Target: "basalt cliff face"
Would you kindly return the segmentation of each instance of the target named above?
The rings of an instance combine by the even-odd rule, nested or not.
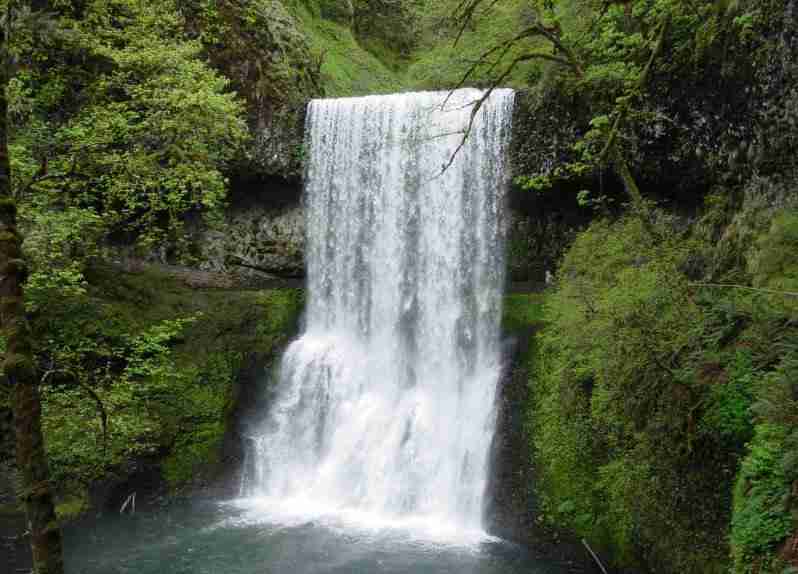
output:
[[[249,151],[235,170],[226,228],[199,236],[204,269],[286,277],[300,277],[303,268],[304,232],[301,216],[305,107],[311,97],[350,95],[408,89],[395,74],[392,80],[365,86],[358,76],[389,74],[377,61],[362,60],[356,51],[382,35],[389,38],[397,26],[412,30],[414,21],[396,6],[382,6],[381,2],[327,3],[291,12],[275,1],[251,3],[262,7],[246,17],[232,8],[219,11],[234,34],[222,43],[208,45],[209,58],[228,76],[247,101],[254,138]],[[672,68],[667,66],[651,80],[655,95],[637,115],[644,116],[624,142],[632,173],[646,196],[690,221],[713,189],[744,187],[754,174],[781,169],[781,158],[763,156],[770,143],[781,138],[795,113],[794,77],[796,41],[795,2],[784,1],[783,11],[753,54],[744,46],[727,46],[720,64],[699,70]],[[593,218],[597,210],[578,201],[579,191],[588,191],[592,197],[609,198],[608,209],[617,210],[626,199],[622,185],[611,169],[594,169],[579,175],[563,174],[563,166],[578,159],[574,146],[589,130],[593,112],[589,100],[552,82],[518,92],[513,122],[512,175],[517,184],[510,196],[511,217],[508,222],[508,269],[511,282],[543,282],[575,234]],[[356,64],[345,86],[337,74],[336,57],[348,58]],[[330,43],[332,30],[358,48],[353,53],[336,52]],[[258,35],[257,49],[251,49],[256,19],[278,14]],[[535,189],[524,189],[518,177],[539,182]],[[323,49],[327,59],[314,62],[313,49]],[[785,201],[774,197],[774,206]],[[404,34],[409,43],[413,34]]]

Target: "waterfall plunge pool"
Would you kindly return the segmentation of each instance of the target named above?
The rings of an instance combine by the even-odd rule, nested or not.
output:
[[[110,514],[103,518],[79,523],[66,531],[66,574],[495,574],[563,574],[569,570],[516,545],[475,533],[470,536],[446,531],[445,523],[437,530],[434,521],[421,524],[387,524],[368,516],[336,512],[330,515],[317,508],[305,513],[301,507],[291,509],[289,500],[273,506],[262,500],[214,501],[196,501],[190,504],[175,504],[163,510],[125,515]]]
[[[304,332],[283,354],[272,403],[250,427],[242,493],[250,498],[227,503],[201,502],[148,514],[108,517],[92,525],[73,529],[67,542],[69,574],[261,574],[373,573],[542,574],[564,571],[528,551],[484,535],[482,513],[490,469],[489,453],[495,425],[495,395],[501,369],[500,321],[504,270],[507,152],[514,97],[511,90],[495,90],[472,118],[472,109],[484,92],[468,89],[447,93],[418,93],[313,101],[307,119],[308,167],[304,196],[307,242],[308,297]]]

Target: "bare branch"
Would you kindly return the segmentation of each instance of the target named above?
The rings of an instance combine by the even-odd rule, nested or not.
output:
[[[563,65],[571,65],[568,61],[549,54],[537,53],[528,53],[514,58],[504,71],[474,104],[466,127],[463,132],[463,137],[459,145],[451,155],[448,161],[441,169],[441,174],[447,170],[454,162],[457,155],[463,148],[470,134],[477,115],[483,105],[489,98],[495,89],[503,83],[519,63],[535,59],[541,59],[554,62]],[[451,90],[447,96],[442,106],[447,102],[454,90]],[[458,87],[462,87],[461,83]]]
[[[584,78],[584,72],[581,64],[575,53],[562,42],[559,36],[560,32],[559,27],[547,27],[537,21],[511,38],[493,46],[484,52],[469,68],[456,85],[449,93],[442,103],[441,108],[445,107],[454,91],[463,87],[481,65],[490,57],[498,52],[496,57],[490,64],[486,72],[491,73],[503,60],[512,48],[522,40],[534,37],[544,37],[551,43],[555,50],[564,56],[540,52],[532,52],[520,55],[513,59],[501,75],[492,82],[490,87],[474,106],[468,125],[465,129],[463,139],[442,169],[441,173],[445,172],[453,163],[456,156],[463,147],[467,138],[470,134],[474,121],[479,110],[495,88],[501,85],[509,76],[519,63],[536,59],[547,61],[571,68],[578,78]],[[475,10],[485,0],[463,0],[456,10],[455,14],[462,10],[466,22],[472,18]],[[491,0],[487,9],[495,5],[498,0]],[[465,27],[465,23],[455,41],[455,46]]]
[[[459,21],[459,26],[453,45],[457,46],[464,33],[468,25],[472,23],[477,10],[486,0],[462,0],[453,13],[455,21]],[[488,4],[483,12],[486,12],[496,5],[501,0],[488,0]]]
[[[488,49],[473,62],[467,71],[450,91],[440,107],[444,108],[454,91],[463,87],[481,65],[485,64],[488,57],[501,50],[486,71],[489,75],[504,59],[512,48],[521,40],[537,36],[544,36],[548,38],[547,34],[543,28],[537,25],[526,29],[515,36]],[[539,59],[556,63],[564,66],[573,68],[579,77],[583,76],[581,67],[574,57],[562,58],[555,55],[542,52],[531,52],[518,57],[511,63],[510,67],[503,76],[492,83],[495,88],[512,72],[516,65],[524,61]],[[563,46],[562,52],[568,54]]]

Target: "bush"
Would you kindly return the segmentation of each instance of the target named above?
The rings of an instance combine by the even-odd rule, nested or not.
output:
[[[54,482],[59,492],[79,496],[89,484],[110,474],[125,473],[129,462],[144,457],[163,459],[165,478],[174,489],[198,477],[211,477],[218,469],[220,447],[234,401],[237,376],[247,356],[255,354],[268,358],[294,333],[302,306],[301,292],[295,290],[247,291],[198,290],[185,287],[178,280],[153,270],[133,275],[108,268],[92,268],[83,295],[51,301],[44,313],[34,314],[32,325],[38,341],[36,352],[43,374],[43,427]]]
[[[781,458],[785,450],[786,429],[778,425],[762,424],[757,427],[756,435],[750,447],[750,451],[743,463],[734,489],[734,512],[731,537],[734,572],[739,574],[780,572],[775,553],[776,548],[792,531],[794,527],[789,505],[791,484],[783,465]]]

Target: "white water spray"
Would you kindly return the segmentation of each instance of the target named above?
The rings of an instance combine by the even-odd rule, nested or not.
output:
[[[306,193],[308,296],[305,333],[290,345],[282,358],[276,397],[253,443],[249,495],[265,497],[265,506],[329,509],[333,513],[366,515],[402,524],[446,524],[462,530],[480,530],[490,444],[494,430],[494,399],[500,371],[499,327],[504,270],[504,194],[507,181],[506,156],[513,102],[511,90],[496,90],[477,113],[464,146],[444,171],[470,123],[473,105],[483,94],[471,89],[447,93],[420,93],[313,101],[307,122],[308,166]]]

